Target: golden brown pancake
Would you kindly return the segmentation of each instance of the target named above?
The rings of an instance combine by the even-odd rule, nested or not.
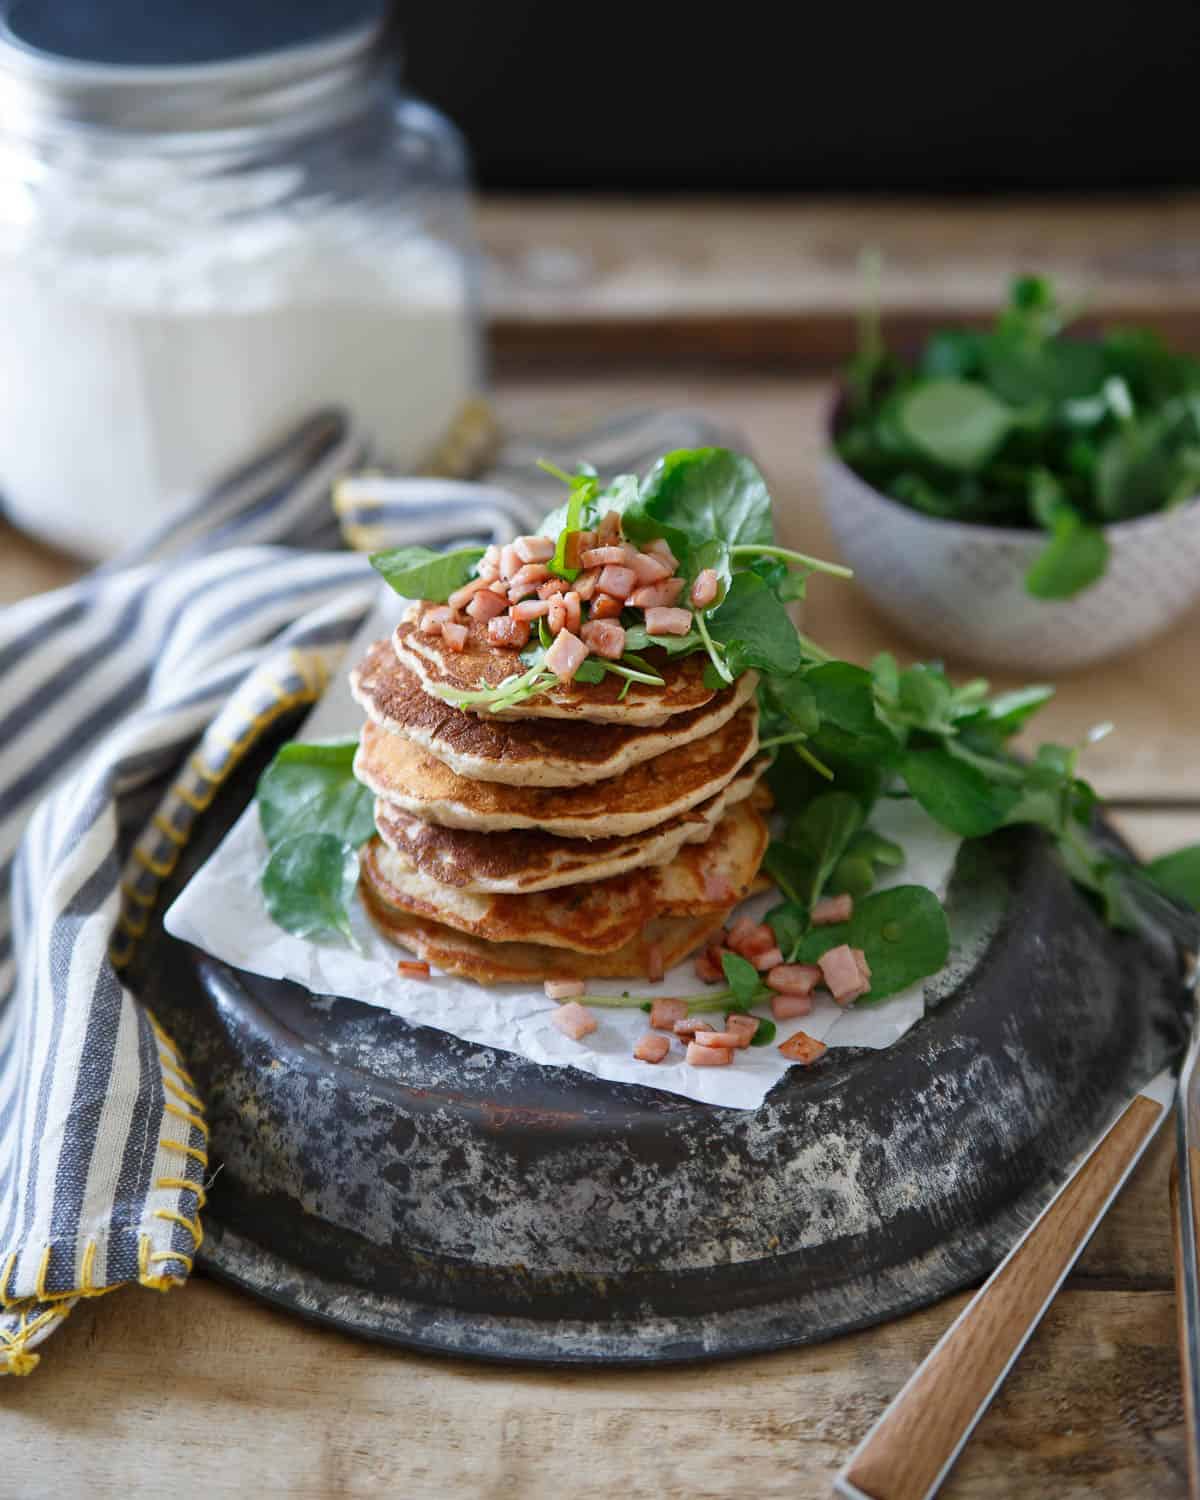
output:
[[[557,720],[489,720],[454,709],[424,692],[418,678],[399,663],[388,641],[377,641],[350,675],[351,693],[376,725],[391,733],[405,736],[458,774],[472,779],[522,787],[578,786],[618,776],[633,766],[710,735],[726,724],[753,695],[758,678],[748,672],[698,710],[672,716],[664,727],[625,727],[614,724],[582,724]]]
[[[570,839],[529,829],[503,834],[446,828],[422,821],[391,803],[376,800],[375,823],[383,842],[412,862],[431,882],[469,892],[521,894],[577,885],[583,881],[606,881],[627,872],[669,862],[687,842],[705,842],[728,808],[751,795],[762,767],[754,763],[744,768],[714,796],[696,808],[638,834],[602,839]]]
[[[563,838],[621,837],[638,833],[681,814],[718,793],[756,752],[758,708],[750,703],[727,723],[702,740],[691,742],[635,766],[616,778],[571,788],[548,788],[476,781],[459,775],[408,738],[381,730],[369,720],[364,726],[354,766],[355,776],[389,806],[443,828],[501,834],[517,829],[534,829]]]
[[[528,699],[500,717],[486,708],[468,709],[483,718],[556,719],[627,725],[663,725],[672,717],[707,705],[716,693],[703,684],[707,657],[703,652],[672,660],[660,651],[649,651],[645,657],[666,681],[663,687],[634,683],[622,697],[627,681],[608,673],[600,683],[559,686]],[[485,627],[472,619],[466,648],[461,652],[450,651],[440,636],[423,634],[411,620],[397,625],[392,640],[399,661],[418,677],[426,692],[445,698],[449,695],[495,687],[526,670],[515,651],[490,645]]]
[[[725,911],[751,894],[757,881],[758,871],[770,837],[768,827],[750,798],[734,807],[715,827],[709,839],[701,844],[686,844],[671,862],[657,870],[656,908],[661,915],[694,916]]]

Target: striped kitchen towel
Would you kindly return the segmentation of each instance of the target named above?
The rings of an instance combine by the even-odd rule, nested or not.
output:
[[[369,457],[364,442],[340,412],[320,412],[117,559],[73,585],[0,612],[0,1373],[26,1374],[39,1360],[34,1350],[79,1300],[134,1282],[163,1291],[186,1280],[200,1244],[208,1152],[204,1106],[171,1039],[122,984],[121,970],[155,913],[158,885],[226,775],[272,720],[318,697],[378,591],[363,549],[414,542],[440,547],[476,538],[501,542],[531,525],[555,499],[556,483],[534,466],[540,456],[569,467],[584,457],[605,473],[641,468],[666,449],[729,440],[706,416],[682,411],[627,413],[565,438],[497,438],[485,407],[469,410],[425,478],[356,477]],[[149,827],[129,827],[135,795],[157,781],[167,788]]]

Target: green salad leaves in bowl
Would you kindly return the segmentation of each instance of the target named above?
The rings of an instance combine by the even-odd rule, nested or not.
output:
[[[914,361],[903,361],[885,348],[877,317],[868,317],[834,417],[827,471],[826,506],[832,528],[857,576],[883,613],[914,636],[948,653],[1002,667],[1059,671],[1084,665],[1140,644],[1173,623],[1200,596],[1200,360],[1171,350],[1152,331],[1118,327],[1091,338],[1074,333],[1049,281],[1029,276],[1014,280],[1008,304],[990,331],[949,327],[933,333]]]

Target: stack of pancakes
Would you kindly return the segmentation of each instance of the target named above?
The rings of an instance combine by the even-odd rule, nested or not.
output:
[[[709,940],[754,884],[766,844],[753,672],[719,693],[704,685],[703,656],[657,662],[665,687],[631,684],[614,675],[595,685],[562,684],[500,715],[452,708],[436,691],[493,688],[522,668],[514,652],[491,646],[483,627],[473,623],[466,649],[456,653],[406,620],[390,639],[375,643],[350,677],[353,694],[367,714],[354,773],[375,795],[377,835],[363,851],[362,888],[367,909],[384,935],[429,963],[483,983],[589,977],[654,978]]]

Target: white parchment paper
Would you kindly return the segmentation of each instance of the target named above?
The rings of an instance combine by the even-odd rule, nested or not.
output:
[[[883,1048],[900,1038],[923,1014],[922,985],[873,1006],[843,1010],[830,999],[818,997],[808,1017],[779,1025],[775,1044],[741,1050],[730,1067],[699,1069],[686,1065],[682,1048],[674,1048],[666,1061],[652,1066],[633,1059],[632,1047],[649,1023],[643,1011],[596,1009],[599,1028],[581,1043],[572,1042],[549,1023],[555,1005],[537,988],[519,985],[491,987],[436,973],[427,982],[404,979],[395,972],[399,950],[380,938],[358,902],[350,915],[362,952],[340,941],[298,940],[271,922],[260,896],[259,877],[268,853],[252,803],[165,915],[167,931],[236,967],[262,976],[296,981],[317,996],[343,996],[386,1009],[414,1023],[436,1027],[466,1040],[518,1054],[540,1064],[572,1066],[605,1079],[641,1084],[723,1106],[754,1109],[789,1065],[776,1047],[798,1028],[831,1044]],[[888,872],[879,885],[919,883],[944,896],[959,842],[908,801],[883,801],[872,816],[872,827],[903,844],[908,858],[903,868]],[[357,733],[363,717],[341,675],[298,734],[313,739]],[[345,657],[347,671],[370,642],[390,632],[404,604],[388,591]],[[632,983],[633,989],[666,996],[702,990],[689,961],[670,972],[659,986]],[[745,909],[759,916],[779,899],[774,892],[747,903]],[[630,981],[592,981],[594,993],[622,993]]]

